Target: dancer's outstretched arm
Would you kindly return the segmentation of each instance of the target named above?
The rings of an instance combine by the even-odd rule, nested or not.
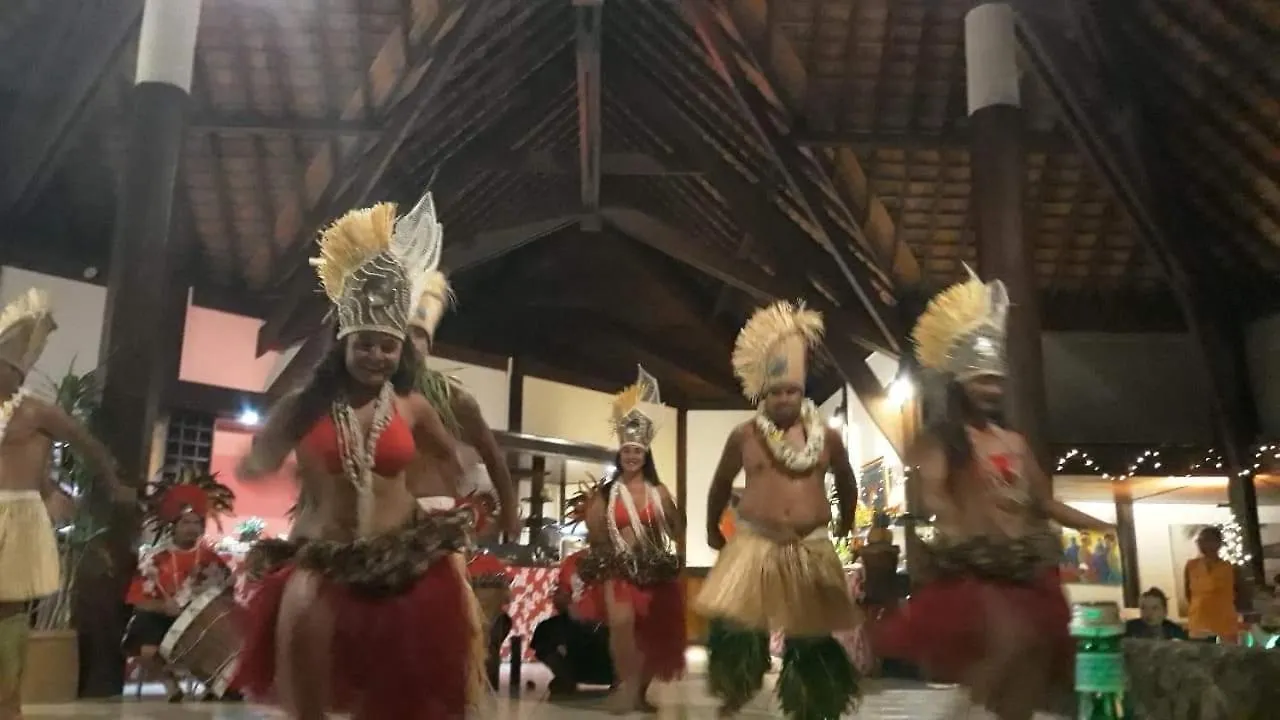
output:
[[[1053,496],[1050,478],[1041,468],[1024,439],[1023,444],[1023,455],[1024,467],[1028,468],[1034,496],[1042,512],[1051,520],[1065,527],[1080,530],[1106,531],[1114,530],[1114,525],[1082,512],[1058,500]]]

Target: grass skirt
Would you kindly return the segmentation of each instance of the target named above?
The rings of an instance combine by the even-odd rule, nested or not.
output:
[[[1075,645],[1069,634],[1070,613],[1056,565],[1048,560],[1040,537],[1006,542],[1010,547],[998,551],[989,547],[960,545],[953,551],[939,552],[941,577],[915,591],[903,609],[878,621],[872,640],[877,655],[912,661],[936,681],[959,682],[973,665],[986,657],[991,634],[990,621],[993,613],[1032,631],[1037,638],[1051,644],[1055,663],[1053,677],[1064,680],[1071,671]]]
[[[0,602],[20,602],[53,595],[60,587],[60,560],[53,527],[43,500],[38,491],[0,491]]]
[[[644,658],[644,672],[660,680],[670,680],[680,677],[685,669],[685,651],[688,645],[683,586],[678,580],[668,581],[642,586],[624,579],[608,579],[587,585],[573,608],[573,615],[585,621],[607,623],[607,594],[613,597],[614,602],[630,606],[635,618],[635,636],[638,647]]]
[[[488,695],[483,663],[487,637],[481,626],[480,609],[468,580],[464,558],[454,549],[466,539],[452,540],[452,521],[442,528],[439,516],[418,519],[402,532],[352,543],[315,543],[300,545],[296,558],[260,577],[253,591],[246,614],[245,640],[233,685],[255,698],[272,697],[275,690],[278,617],[287,582],[301,568],[322,576],[319,601],[329,604],[335,625],[330,651],[333,663],[327,683],[331,710],[379,720],[457,720]],[[278,560],[285,555],[277,540],[268,550]]]
[[[790,637],[825,637],[834,632],[853,629],[861,623],[862,613],[852,600],[842,564],[825,530],[813,533],[809,537],[780,540],[763,535],[747,523],[740,521],[734,537],[721,552],[696,600],[695,609],[703,617],[730,621],[734,626],[766,632],[779,631]]]
[[[710,690],[731,712],[739,709],[762,688],[764,675],[770,667],[769,632],[779,631],[787,635],[782,670],[775,691],[785,715],[794,720],[837,720],[855,707],[860,695],[859,676],[845,651],[831,633],[856,627],[863,617],[851,597],[843,567],[824,529],[804,538],[777,539],[763,534],[741,520],[734,536],[721,553],[697,599],[696,611],[712,620],[708,643],[708,674]]]

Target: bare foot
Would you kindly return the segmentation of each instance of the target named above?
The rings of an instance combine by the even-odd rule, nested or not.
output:
[[[656,705],[642,698],[637,705],[637,710],[642,713],[647,714],[660,714],[660,708]]]
[[[615,715],[625,715],[636,711],[641,706],[642,700],[631,683],[620,683],[610,695],[605,704],[606,711]]]

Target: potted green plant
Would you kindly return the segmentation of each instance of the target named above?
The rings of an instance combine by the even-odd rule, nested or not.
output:
[[[61,585],[55,594],[35,602],[33,609],[33,629],[29,641],[27,663],[23,681],[24,701],[35,703],[72,702],[77,698],[79,666],[78,643],[72,610],[76,578],[87,553],[100,552],[98,545],[91,542],[107,529],[96,522],[82,499],[90,493],[94,477],[89,465],[68,446],[55,442],[50,465],[51,481],[77,503],[72,517],[56,529],[61,562]],[[91,427],[99,402],[100,390],[92,372],[78,375],[69,367],[64,375],[50,383],[53,402],[77,420]]]

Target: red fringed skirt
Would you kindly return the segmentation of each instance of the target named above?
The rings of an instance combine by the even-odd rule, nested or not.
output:
[[[330,604],[335,624],[331,648],[331,677],[313,680],[313,688],[327,687],[330,709],[370,720],[458,720],[466,715],[470,642],[464,591],[468,582],[448,556],[438,560],[404,593],[387,597],[367,597],[338,582],[323,579],[320,601]],[[247,608],[244,644],[236,675],[236,686],[251,697],[263,699],[275,697],[278,616],[286,586],[296,567],[289,565],[264,577],[254,591]]]
[[[878,656],[908,660],[920,666],[931,681],[962,682],[967,670],[982,659],[987,649],[989,625],[994,613],[1034,632],[1036,637],[1051,643],[1055,659],[1054,678],[1070,671],[1075,646],[1069,634],[1070,612],[1056,568],[1047,568],[1032,583],[1024,584],[986,581],[968,577],[951,578],[930,583],[915,592],[902,610],[889,613],[876,623],[873,633],[873,646]]]
[[[632,608],[635,620],[635,636],[638,647],[644,658],[644,672],[660,680],[671,680],[680,677],[685,669],[685,652],[688,645],[684,593],[681,582],[677,580],[642,587],[626,580],[613,579],[588,585],[573,607],[573,614],[585,620],[608,623],[606,593],[610,593],[615,602],[628,605]]]

